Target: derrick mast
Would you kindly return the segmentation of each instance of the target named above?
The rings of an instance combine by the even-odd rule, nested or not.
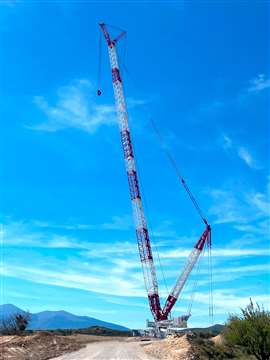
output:
[[[148,230],[142,202],[133,149],[128,121],[128,114],[123,89],[123,84],[118,63],[118,60],[116,46],[117,41],[125,35],[123,31],[116,39],[111,39],[105,24],[101,22],[100,26],[104,35],[105,39],[107,43],[110,61],[115,101],[119,127],[128,181],[135,225],[139,252],[143,271],[145,285],[149,301],[151,311],[155,320],[157,321],[161,319],[161,311],[156,273]]]

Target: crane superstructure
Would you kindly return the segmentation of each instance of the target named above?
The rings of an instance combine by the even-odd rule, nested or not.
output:
[[[147,224],[144,212],[135,161],[128,119],[128,113],[123,88],[123,81],[120,72],[117,53],[116,44],[127,32],[121,31],[119,35],[113,39],[109,33],[107,27],[103,22],[99,24],[105,38],[107,44],[112,74],[112,78],[116,108],[123,152],[131,199],[139,253],[143,271],[144,281],[148,297],[150,307],[154,320],[151,326],[158,328],[167,327],[171,325],[180,326],[187,320],[190,315],[183,316],[173,319],[169,319],[170,313],[180,294],[206,243],[211,247],[211,228],[207,221],[203,218],[206,227],[202,235],[196,243],[188,258],[186,263],[175,285],[169,295],[163,308],[161,308],[158,288],[158,284]],[[184,179],[178,174],[183,185],[186,186]],[[102,94],[99,89],[98,95]]]

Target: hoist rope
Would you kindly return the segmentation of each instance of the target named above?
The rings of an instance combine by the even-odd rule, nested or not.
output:
[[[208,236],[207,246],[208,250],[208,265],[209,281],[209,316],[211,320],[212,325],[213,323],[214,312],[213,309],[213,279],[212,266],[211,239],[211,230]]]
[[[98,61],[97,78],[97,90],[100,90],[101,84],[101,76],[102,60],[102,35],[100,31],[99,41],[98,56]]]

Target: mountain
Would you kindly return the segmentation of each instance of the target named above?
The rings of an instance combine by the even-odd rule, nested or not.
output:
[[[18,314],[19,313],[24,313],[24,311],[15,306],[11,304],[3,304],[5,305],[0,305],[0,319],[3,319],[8,317],[14,314],[14,313]]]
[[[31,321],[28,330],[44,330],[67,329],[77,329],[86,328],[94,326],[99,326],[117,330],[127,331],[129,329],[123,326],[112,323],[107,322],[94,318],[86,316],[81,316],[75,315],[65,311],[43,311],[35,314],[31,314]],[[0,305],[0,319],[4,319],[9,316],[16,313],[24,313],[24,311],[15,306],[11,304]]]

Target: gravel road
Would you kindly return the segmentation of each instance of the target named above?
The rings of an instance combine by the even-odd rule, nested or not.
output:
[[[60,356],[50,360],[158,360],[155,358],[151,357],[145,353],[139,342],[113,341],[107,341],[105,342],[96,342],[89,344],[84,348],[78,351]]]

